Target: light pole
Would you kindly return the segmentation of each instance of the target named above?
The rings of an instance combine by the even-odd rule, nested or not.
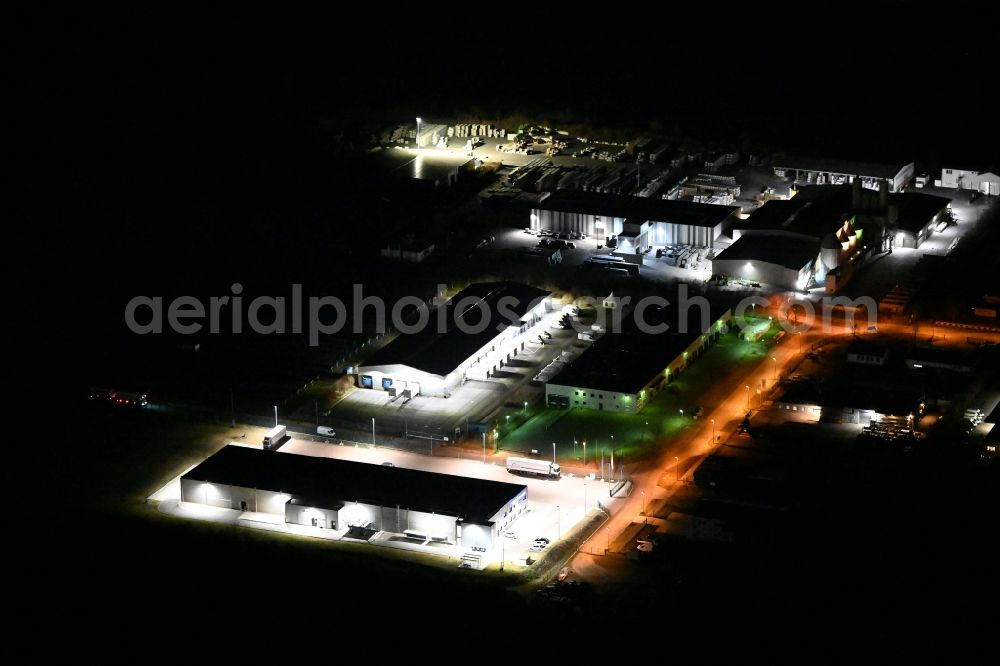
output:
[[[421,121],[421,117],[416,117],[416,125],[415,144],[415,148],[419,148],[419,129]]]
[[[574,437],[573,443],[574,447],[573,450],[573,454],[574,458],[576,457],[577,447],[578,442]]]
[[[777,377],[776,358],[777,357],[773,356],[772,355],[771,359],[773,363],[774,374],[774,378],[776,381]]]
[[[608,554],[610,550],[610,532],[609,528],[605,528],[606,536],[606,549],[605,553]]]
[[[526,413],[526,410],[529,402],[525,401],[523,403],[523,413],[527,414]]]
[[[587,457],[586,448],[587,444],[585,439],[582,443],[583,447],[583,462],[585,466],[587,463]]]
[[[275,426],[279,425],[278,424],[277,407],[275,404],[273,407],[275,419]]]
[[[747,410],[748,412],[750,409],[750,389],[749,385],[745,385],[746,390],[747,394],[746,402]]]
[[[584,515],[586,515],[588,509],[587,508],[587,483],[585,482],[583,483],[584,505]]]
[[[644,517],[646,512],[645,509],[645,495],[644,491],[640,490],[641,502],[641,512]]]
[[[716,439],[715,418],[711,419],[712,431],[712,445],[714,446]]]
[[[679,458],[678,456],[674,456],[675,464],[675,481],[679,483]]]
[[[553,464],[555,464],[556,460],[556,443],[554,442],[552,443],[553,455]]]
[[[375,419],[376,418],[372,417],[372,444],[374,447],[375,443]]]
[[[509,430],[509,424],[510,414],[506,415],[506,422],[505,424],[507,429]]]

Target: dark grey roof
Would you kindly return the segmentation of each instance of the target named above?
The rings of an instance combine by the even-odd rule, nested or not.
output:
[[[819,255],[821,244],[820,239],[777,232],[761,232],[741,236],[738,240],[716,256],[714,260],[756,260],[783,266],[795,270],[800,270],[810,261]]]
[[[837,174],[852,175],[893,179],[907,164],[890,164],[861,162],[832,158],[797,156],[776,156],[773,161],[773,167],[778,168],[818,171]]]
[[[608,332],[549,382],[554,385],[566,386],[633,394],[637,393],[655,379],[702,333],[701,308],[692,306],[689,311],[690,317],[682,333],[676,311],[670,308],[659,310],[648,308],[644,313],[644,319],[650,323],[657,321],[667,323],[670,328],[662,334],[643,333],[638,327],[632,315],[623,317],[621,332]],[[727,309],[711,306],[709,314],[709,326],[725,313]]]
[[[939,213],[947,207],[951,200],[947,198],[924,193],[910,192],[906,193],[890,194],[889,201],[890,206],[897,206],[898,212],[897,227],[916,234],[925,226]]]
[[[887,355],[887,347],[885,346],[863,338],[855,337],[847,347],[847,353],[852,354],[857,354],[883,356]]]
[[[503,282],[489,282],[471,285],[457,294],[444,307],[447,327],[443,332],[438,330],[439,315],[436,311],[431,313],[428,323],[421,331],[413,334],[401,334],[366,360],[360,367],[400,364],[435,375],[447,375],[511,324],[506,315],[512,312],[520,318],[551,292],[520,284]],[[466,298],[475,299],[476,306],[466,308],[459,318],[468,329],[474,327],[482,321],[484,309],[488,314],[490,324],[480,333],[467,333],[456,326],[455,306]],[[505,298],[503,311],[499,310],[500,300]]]
[[[724,221],[738,211],[739,207],[690,202],[571,190],[559,190],[542,199],[535,207],[538,209],[583,214],[588,214],[629,219],[632,222],[653,221],[666,222],[690,226],[713,227]]]
[[[777,229],[823,238],[837,229],[844,220],[852,215],[851,187],[842,186],[814,186],[802,188],[792,200],[776,200],[768,201],[750,215],[748,219],[734,224],[734,228],[746,231]]]
[[[181,477],[197,481],[261,489],[293,495],[300,503],[322,508],[334,509],[353,501],[460,517],[469,522],[485,523],[509,501],[526,489],[523,485],[342,460],[284,453],[231,445],[225,447]]]

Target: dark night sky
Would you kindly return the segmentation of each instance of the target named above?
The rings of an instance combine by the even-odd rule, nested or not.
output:
[[[425,27],[415,36],[404,11],[364,15],[347,13],[291,20],[275,17],[207,18],[139,13],[64,18],[36,23],[37,40],[19,54],[18,70],[57,144],[58,159],[45,159],[44,170],[67,178],[74,253],[87,275],[106,285],[129,273],[132,284],[196,284],[207,266],[255,262],[240,249],[241,238],[287,238],[283,252],[297,253],[318,222],[335,229],[339,218],[322,209],[331,201],[343,206],[367,191],[348,161],[331,149],[330,136],[395,120],[477,111],[487,115],[515,112],[646,130],[653,123],[695,136],[740,142],[748,147],[879,160],[987,160],[997,154],[997,136],[986,136],[970,119],[996,115],[987,96],[994,84],[975,73],[987,59],[992,21],[924,15],[916,3],[891,2],[874,9],[838,2],[828,11],[776,3],[728,7],[639,9],[589,16],[580,9],[527,13],[485,7],[475,18],[424,7]],[[347,241],[356,228],[346,223],[338,232]]]

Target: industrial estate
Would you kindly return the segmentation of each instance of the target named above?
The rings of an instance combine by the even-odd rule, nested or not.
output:
[[[117,310],[109,350],[93,354],[86,411],[97,442],[120,447],[103,471],[111,487],[127,478],[146,533],[182,534],[181,543],[266,550],[279,560],[294,552],[311,572],[315,556],[359,566],[443,576],[531,597],[543,615],[591,617],[639,598],[658,604],[655,588],[686,594],[746,556],[763,567],[805,543],[819,550],[845,534],[878,535],[843,515],[864,506],[915,507],[918,490],[943,483],[942,504],[1000,465],[1000,281],[997,264],[1000,164],[952,162],[947,152],[872,163],[873,154],[812,156],[720,131],[717,139],[655,123],[583,124],[561,114],[442,111],[416,110],[365,118],[362,131],[332,133],[311,171],[342,193],[304,201],[275,203],[266,217],[235,206],[204,214],[232,220],[232,235],[197,225],[189,237],[212,251],[210,261],[192,260],[176,284],[151,272],[124,292],[120,279],[105,279]],[[329,575],[308,577],[314,590],[334,589],[351,569],[331,567]],[[276,184],[298,193],[300,173]],[[219,567],[237,558],[204,556]],[[267,188],[252,195],[271,204]],[[958,471],[938,479],[938,466]]]
[[[921,298],[927,281],[946,267],[1000,193],[997,173],[944,168],[938,178],[916,173],[914,164],[867,164],[832,159],[738,154],[640,137],[618,144],[537,125],[512,128],[421,120],[386,131],[370,155],[385,175],[387,191],[435,201],[471,184],[466,200],[486,218],[505,220],[464,247],[482,277],[447,280],[405,311],[412,326],[383,327],[329,366],[329,379],[316,379],[273,408],[273,426],[260,440],[233,441],[153,494],[162,512],[434,555],[464,568],[512,570],[557,564],[556,571],[584,554],[643,556],[654,551],[658,537],[734,540],[760,537],[726,511],[746,511],[743,476],[759,474],[757,457],[770,446],[755,432],[789,423],[839,424],[837,436],[885,441],[904,452],[919,446],[933,424],[961,406],[970,439],[984,458],[995,457],[996,386],[965,394],[956,379],[994,371],[997,293],[970,289],[962,314],[945,320]],[[439,236],[416,227],[379,251],[384,265],[442,268]],[[713,384],[686,375],[708,356],[713,367],[739,379]],[[781,502],[753,508],[766,521],[781,513]]]

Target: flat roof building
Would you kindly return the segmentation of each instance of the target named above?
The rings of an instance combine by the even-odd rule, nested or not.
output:
[[[814,281],[833,293],[850,279],[853,263],[871,253],[890,250],[894,247],[917,248],[933,233],[949,203],[947,198],[921,193],[891,193],[887,180],[882,180],[876,191],[865,190],[858,179],[850,185],[816,185],[798,190],[790,200],[768,200],[745,220],[736,220],[731,230],[735,243],[713,259],[713,272],[731,277],[766,282],[784,289],[803,289]],[[811,262],[811,271],[805,270],[808,253],[814,248],[819,261]],[[760,237],[751,242],[750,236]]]
[[[868,189],[878,189],[880,181],[887,181],[890,192],[900,192],[914,176],[914,163],[902,164],[891,164],[862,162],[832,158],[793,156],[777,156],[773,162],[773,168],[776,175],[790,178],[796,185],[852,184],[856,178]]]
[[[542,198],[530,213],[530,227],[535,230],[549,230],[555,232],[581,233],[588,237],[599,238],[616,237],[628,239],[628,244],[636,250],[653,245],[682,244],[711,247],[715,239],[727,232],[740,208],[731,206],[581,191],[559,190]]]
[[[744,235],[712,259],[713,273],[736,277],[789,289],[801,290],[806,288],[816,271],[816,265],[820,256],[821,242],[815,238],[777,231],[770,231]]]
[[[442,154],[426,151],[416,151],[401,149],[381,149],[371,154],[372,161],[382,169],[390,179],[407,179],[429,184],[435,187],[446,187],[456,184],[463,171],[471,170],[474,166],[474,159],[467,156],[458,156]]]
[[[425,325],[416,332],[401,334],[362,363],[357,370],[357,387],[388,391],[393,394],[411,398],[417,395],[446,396],[461,382],[468,378],[478,378],[488,376],[507,363],[523,349],[530,329],[540,321],[550,307],[550,292],[521,284],[505,282],[487,282],[470,285],[429,314]]]
[[[425,535],[427,539],[455,544],[463,547],[482,546],[489,548],[502,531],[526,509],[527,487],[523,485],[336,459],[267,451],[229,444],[181,477],[181,500],[223,508],[283,516],[285,523],[337,530],[354,530],[354,534],[370,536],[379,531]]]
[[[569,407],[622,412],[639,412],[663,383],[669,383],[727,330],[726,324],[731,318],[731,310],[711,307],[703,313],[701,307],[692,306],[688,311],[688,318],[682,331],[675,310],[648,308],[643,314],[644,321],[651,325],[666,323],[670,328],[662,333],[644,332],[633,316],[623,318],[620,332],[608,332],[545,385],[546,404],[555,407]]]

